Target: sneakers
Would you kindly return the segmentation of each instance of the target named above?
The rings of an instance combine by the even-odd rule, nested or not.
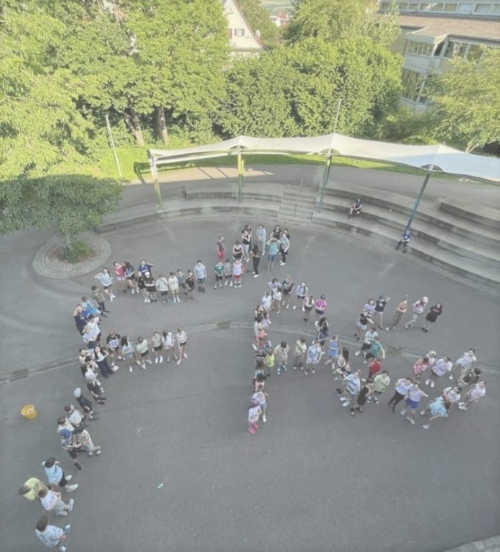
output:
[[[429,386],[427,385],[429,385],[431,380],[430,379],[426,379],[425,381],[425,385]]]
[[[452,380],[454,379],[454,375],[452,374],[450,374],[449,379]]]
[[[426,430],[430,428],[430,424],[426,424],[421,427]]]
[[[232,287],[233,285],[233,283],[231,279],[229,286]]]
[[[75,462],[74,465],[77,470],[81,471],[83,469],[81,465],[79,463]]]
[[[129,366],[129,372],[133,372],[133,367],[131,366],[133,365]]]
[[[277,375],[280,375],[281,374],[281,370],[278,366],[277,371]]]
[[[155,364],[157,364],[159,360],[158,357],[155,357],[155,361],[154,359]]]
[[[68,504],[69,508],[68,509],[69,512],[72,512],[74,507],[74,499],[71,499]]]
[[[146,365],[143,363],[142,365],[141,363],[141,367],[144,371],[146,369]]]
[[[55,514],[57,518],[58,517],[64,517],[68,515],[68,511],[62,511],[60,512]]]
[[[102,450],[100,447],[99,450],[96,451],[96,456],[97,456],[101,455],[102,451]]]
[[[461,410],[467,410],[467,408],[464,402],[460,402],[458,405],[458,408]]]
[[[314,368],[312,368],[311,371],[312,374],[314,375],[316,373]]]
[[[433,381],[430,382],[430,387],[433,388],[434,388],[435,384],[435,382]]]
[[[292,308],[292,310],[296,310],[297,306],[295,304]]]
[[[345,407],[349,407],[351,403],[350,402],[350,401],[346,399],[345,401],[344,401],[342,406]]]
[[[360,355],[360,351],[356,351],[355,354],[355,356],[359,356]]]
[[[62,552],[66,552],[67,551],[67,547],[63,545],[64,546],[62,546],[58,549]]]
[[[228,284],[228,280],[226,279],[224,283],[224,286],[227,286]]]
[[[180,365],[182,361],[180,358],[176,363],[176,365]]]
[[[405,418],[413,425],[415,425],[415,420],[409,416]]]
[[[164,359],[163,360],[163,356],[160,356],[159,358],[159,362],[162,363],[163,363]]]
[[[420,413],[421,416],[424,416],[426,413],[425,409],[424,411],[423,409]]]
[[[255,274],[254,273],[253,278],[257,278],[260,277],[260,274]]]
[[[73,484],[75,485],[70,485],[65,487],[64,490],[68,493],[74,492],[80,486],[77,484]]]
[[[251,426],[250,427],[249,425],[248,430],[251,434],[255,434],[256,433],[255,429]]]
[[[187,359],[188,357],[189,356],[185,353],[182,355],[184,359]]]
[[[150,358],[149,358],[147,360],[146,358],[146,362],[149,364],[152,364],[152,362]]]
[[[263,414],[262,418],[262,422],[265,423],[267,422],[267,419],[265,414]]]
[[[74,477],[72,475],[68,475],[65,477],[67,481],[72,481],[70,480]]]

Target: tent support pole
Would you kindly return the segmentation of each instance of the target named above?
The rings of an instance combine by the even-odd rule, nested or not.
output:
[[[243,157],[240,150],[239,149],[237,158],[238,170],[238,201],[241,202],[242,196],[243,177],[244,175],[244,162]]]
[[[326,160],[323,176],[323,182],[320,194],[320,198],[318,207],[318,211],[321,212],[323,204],[325,189],[329,179],[330,171],[332,163],[333,151],[333,144],[337,127],[341,105],[343,100],[340,98],[337,105],[337,111],[335,119],[334,128],[331,141]]]
[[[417,198],[410,214],[409,219],[405,228],[405,232],[406,231],[410,230],[411,225],[417,212],[424,193],[433,171],[434,166],[432,164],[427,171]]]

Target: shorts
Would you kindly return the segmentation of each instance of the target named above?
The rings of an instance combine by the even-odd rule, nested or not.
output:
[[[204,284],[205,282],[205,278],[197,278],[198,285],[199,284]]]
[[[158,346],[154,346],[154,351],[157,352],[161,351],[162,349],[162,345]]]
[[[362,351],[366,351],[370,349],[371,345],[370,343],[365,343],[365,341],[362,345],[361,349]]]
[[[235,280],[239,280],[241,279],[241,275],[233,275],[233,276]]]
[[[297,301],[303,301],[305,298],[305,296],[301,296],[297,295],[297,297],[296,295]]]
[[[312,308],[312,306],[309,306],[305,305],[304,307],[305,311],[310,312],[311,312]]]
[[[120,282],[121,282],[125,281],[125,277],[123,276],[115,276],[117,281]]]
[[[233,253],[233,259],[236,260],[241,260],[243,255],[243,252],[239,253],[234,255]]]
[[[223,277],[222,275],[217,275],[216,273],[215,277],[215,281],[218,282],[222,281]]]
[[[111,285],[103,285],[103,289],[106,290],[110,289],[111,287]]]
[[[140,353],[141,358],[142,358],[146,357],[149,353],[149,350],[147,350],[143,353]]]
[[[271,262],[275,261],[277,256],[278,255],[268,255],[268,261]]]
[[[356,326],[363,331],[366,331],[367,327],[366,323],[365,325],[364,325],[358,322],[357,321]]]
[[[180,348],[186,346],[187,344],[187,339],[185,342],[179,343],[179,346]]]
[[[177,294],[179,292],[179,288],[177,288],[173,287],[175,288],[170,288],[169,292],[173,295]]]
[[[223,260],[224,256],[224,250],[222,251],[217,251],[217,257],[219,260]]]
[[[316,309],[316,314],[319,316],[325,315],[324,314],[325,311],[323,310],[318,310],[316,307],[315,311]]]
[[[230,279],[232,276],[232,274],[226,274],[225,272],[224,276],[226,279]]]
[[[419,403],[415,401],[412,400],[408,397],[405,401],[405,402],[410,408],[414,410],[417,409]]]
[[[167,296],[169,292],[167,291],[162,291],[160,292],[162,297]]]

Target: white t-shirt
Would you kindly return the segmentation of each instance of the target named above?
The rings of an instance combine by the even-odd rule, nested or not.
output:
[[[141,354],[146,353],[148,350],[148,342],[146,339],[142,339],[144,340],[140,343],[137,343],[136,346],[136,351],[140,353]]]
[[[273,300],[280,302],[282,299],[282,292],[276,289],[273,292]]]
[[[443,390],[443,395],[449,402],[453,403],[457,403],[460,401],[461,395],[453,390],[453,387],[448,387]]]
[[[469,394],[470,399],[474,401],[476,401],[480,399],[485,396],[486,390],[486,388],[481,386],[475,385],[472,389]]]
[[[409,390],[408,394],[408,398],[413,401],[418,403],[423,395],[423,391],[418,387],[412,385]]]
[[[59,544],[64,533],[63,529],[56,526],[48,525],[45,531],[41,532],[36,529],[36,534],[40,541],[48,547],[51,548],[55,548]]]
[[[412,383],[407,383],[405,379],[400,379],[396,384],[395,390],[401,395],[402,395],[406,396],[408,392],[412,386]]]
[[[461,366],[465,369],[469,369],[472,365],[477,360],[476,358],[473,354],[465,353],[464,354],[464,355],[457,360],[457,365]]]
[[[256,423],[258,420],[259,416],[261,413],[261,409],[259,405],[256,406],[252,407],[251,407],[248,412],[248,419],[249,423]]]
[[[158,278],[155,283],[156,288],[161,292],[162,291],[164,292],[169,290],[168,281],[167,282],[166,278]]]
[[[59,499],[58,495],[54,492],[50,490],[49,490],[46,496],[40,499],[40,501],[44,509],[48,511],[51,511],[59,501]]]
[[[171,349],[174,345],[173,338],[173,334],[170,332],[168,332],[166,336],[162,336],[162,340],[164,348],[167,349]]]
[[[176,276],[172,276],[168,278],[168,286],[171,292],[178,291],[179,289],[179,282],[177,277]]]
[[[83,419],[78,409],[75,408],[74,410],[68,418],[71,424],[75,426],[79,426],[82,423]]]
[[[270,310],[272,301],[272,297],[267,295],[266,295],[262,297],[261,302],[262,306],[267,310]]]
[[[243,271],[243,265],[240,263],[234,263],[233,268],[233,275],[236,276],[241,276]]]
[[[440,360],[437,360],[432,368],[432,372],[436,374],[438,376],[442,376],[446,373],[451,370],[452,366],[452,363],[443,359],[438,359]]]

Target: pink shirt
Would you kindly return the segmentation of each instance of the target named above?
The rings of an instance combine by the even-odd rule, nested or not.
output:
[[[319,299],[317,301],[316,299],[315,305],[316,309],[320,310],[321,311],[325,311],[327,306],[327,302],[325,300]]]
[[[124,267],[121,265],[117,266],[114,266],[114,271],[116,276],[119,277],[124,277]]]

